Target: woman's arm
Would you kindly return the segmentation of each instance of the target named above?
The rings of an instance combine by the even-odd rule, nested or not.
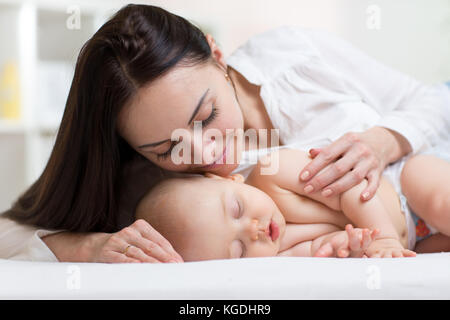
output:
[[[361,194],[361,200],[369,200],[374,194],[379,184],[379,179],[384,167],[411,152],[417,153],[435,145],[439,139],[448,139],[450,131],[450,111],[445,98],[448,90],[443,84],[429,85],[421,83],[413,78],[384,65],[342,39],[326,32],[315,30],[303,30],[298,32],[308,40],[312,47],[319,53],[321,61],[329,71],[339,74],[348,91],[359,96],[363,101],[381,115],[374,127],[362,133],[334,137],[335,142],[322,150],[323,154],[313,151],[314,161],[300,173],[300,177],[308,170],[309,176],[302,181],[309,181],[314,190],[324,191],[328,189],[333,193],[340,193],[359,183],[364,177],[368,178],[369,185]],[[338,164],[322,174],[317,174],[326,164]]]
[[[334,71],[340,74],[348,90],[358,95],[367,104],[376,110],[382,116],[375,126],[387,128],[398,133],[408,141],[414,154],[435,145],[438,140],[449,136],[450,130],[450,116],[448,103],[443,96],[449,89],[443,84],[425,84],[406,74],[396,70],[380,62],[345,40],[330,33],[318,30],[310,30],[303,32],[313,46],[317,49],[323,61]]]
[[[44,237],[43,240],[58,258],[62,262],[89,262],[112,263],[127,263],[146,262],[150,263],[167,262],[183,262],[182,258],[173,248],[169,242],[145,221],[141,219],[135,221],[133,224],[115,233],[78,233],[64,232]]]
[[[140,220],[116,233],[78,233],[55,230],[46,230],[20,223],[4,217],[0,217],[0,259],[59,262],[102,262],[106,263],[137,262],[183,262],[182,258],[174,250],[170,244],[145,221]],[[126,248],[131,245],[127,251]]]
[[[42,240],[42,237],[59,231],[44,230],[39,228],[19,223],[5,217],[0,217],[0,258],[3,259],[20,260],[56,262],[58,260],[54,253],[47,246]]]

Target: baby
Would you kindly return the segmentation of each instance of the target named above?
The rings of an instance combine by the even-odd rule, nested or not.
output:
[[[415,257],[414,244],[409,241],[412,237],[405,210],[394,187],[386,178],[382,177],[376,196],[364,203],[359,200],[359,194],[368,185],[366,180],[337,196],[324,197],[318,192],[306,195],[303,190],[305,184],[298,181],[297,174],[311,160],[307,152],[291,149],[282,149],[261,158],[246,180],[237,174],[225,178],[211,174],[203,176],[165,180],[149,191],[141,200],[136,209],[136,218],[146,220],[168,240],[185,261],[271,256],[334,257]],[[261,169],[272,161],[277,155],[280,169],[273,175],[261,175]],[[419,170],[413,161],[407,170]],[[429,157],[429,166],[440,159]]]

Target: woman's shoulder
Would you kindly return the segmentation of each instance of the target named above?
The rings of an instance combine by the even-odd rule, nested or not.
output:
[[[312,29],[289,25],[285,25],[258,33],[249,38],[246,42],[237,48],[226,60],[226,63],[245,76],[250,82],[258,85],[263,83],[269,79],[273,78],[295,65],[310,63],[312,59],[318,58],[319,54],[311,41],[310,32],[316,32]]]

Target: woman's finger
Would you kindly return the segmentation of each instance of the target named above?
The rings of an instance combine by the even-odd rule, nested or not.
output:
[[[367,201],[371,199],[375,194],[379,186],[380,180],[380,173],[378,170],[374,169],[370,171],[369,171],[367,175],[368,185],[365,190],[361,193],[360,197],[362,201]]]
[[[132,245],[125,251],[127,252],[123,253],[124,255],[130,258],[138,260],[141,262],[152,263],[160,263],[162,262],[158,260],[151,256],[150,256],[138,247]]]
[[[163,253],[160,257],[164,260],[161,261],[167,261],[174,260],[179,262],[183,262],[182,258],[174,249],[167,239],[166,239],[146,221],[142,219],[140,219],[135,222],[137,230],[140,232],[141,236],[157,244],[167,255]],[[160,260],[157,256],[156,258]]]
[[[139,262],[148,262],[155,263],[162,262],[152,256],[152,254],[148,255],[141,249],[144,245],[139,240],[139,235],[135,232],[125,229],[125,232],[121,232],[123,233],[114,237],[110,244],[111,250],[108,252],[116,253],[123,256],[136,260]],[[143,240],[148,241],[148,240],[140,238]]]
[[[155,242],[144,237],[139,230],[132,226],[126,228],[120,231],[127,246],[128,245],[133,245],[130,249],[134,250],[137,256],[143,256],[136,253],[136,250],[133,249],[133,247],[141,250],[144,254],[157,260],[163,262],[169,262],[174,260],[171,255],[160,247],[160,245]]]
[[[113,263],[138,263],[142,262],[140,260],[129,257],[121,253],[112,251],[111,250],[110,255],[111,257],[108,262]]]
[[[341,155],[350,148],[351,144],[348,140],[341,137],[328,146],[322,149],[317,155],[300,173],[300,180],[305,182],[309,180],[317,174],[321,170]]]
[[[322,151],[321,150],[320,148],[313,148],[309,150],[309,155],[310,153],[311,158],[315,158],[317,155],[318,154]]]
[[[322,196],[328,197],[332,195],[337,195],[348,190],[358,184],[363,180],[369,169],[369,165],[367,161],[359,162],[353,170],[349,171],[343,176],[339,179],[326,187],[322,192]],[[331,191],[331,193],[326,193],[327,189]]]
[[[346,154],[344,157],[331,164],[313,178],[307,185],[311,185],[316,190],[320,190],[325,187],[326,187],[322,192],[322,196],[331,196],[334,189],[327,187],[331,184],[351,170],[358,159]],[[327,190],[331,190],[330,194]]]

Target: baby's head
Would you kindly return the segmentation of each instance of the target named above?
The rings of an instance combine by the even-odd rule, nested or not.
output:
[[[225,178],[210,174],[204,176],[168,179],[160,183],[150,190],[141,200],[136,209],[136,219],[144,219],[149,223],[168,240],[185,261],[192,261],[233,258],[274,256],[278,253],[280,246],[280,239],[284,236],[285,226],[285,220],[275,203],[265,192],[244,183],[242,175],[235,175]]]

